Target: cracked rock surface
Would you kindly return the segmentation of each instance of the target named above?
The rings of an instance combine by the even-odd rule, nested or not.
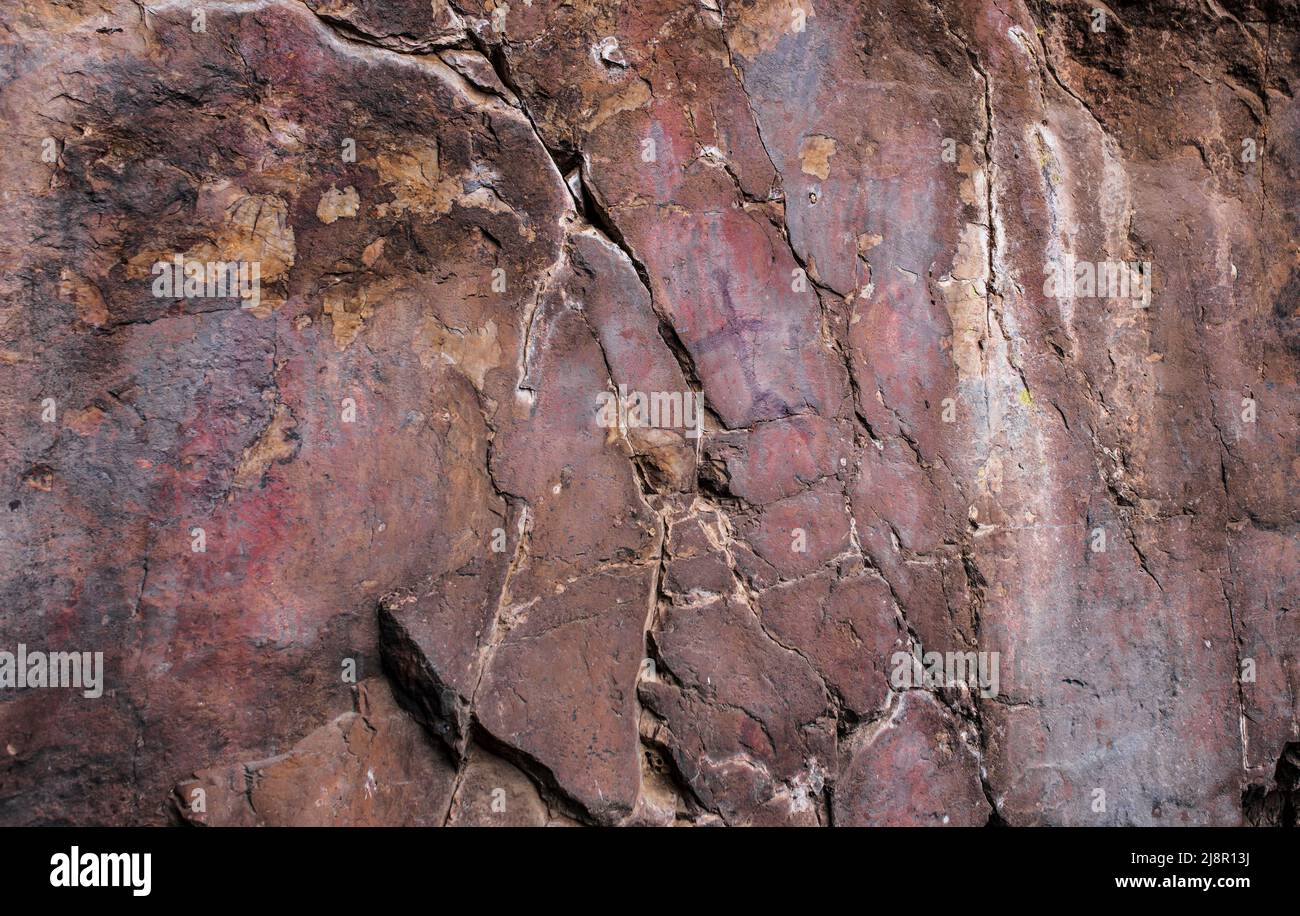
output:
[[[10,139],[0,170],[0,403],[3,407],[0,650],[103,652],[103,694],[7,684],[0,656],[0,823],[402,825],[1293,825],[1300,796],[1300,145],[1300,4],[1163,0],[1091,9],[1059,0],[521,0],[15,1],[0,12],[0,106]],[[257,264],[258,294],[156,293],[157,264]],[[674,422],[602,421],[601,403],[633,403],[654,400]],[[932,652],[979,675],[919,677]]]

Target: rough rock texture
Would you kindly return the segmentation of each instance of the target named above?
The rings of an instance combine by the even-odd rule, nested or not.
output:
[[[382,679],[357,685],[357,710],[342,715],[311,733],[287,752],[270,759],[207,769],[177,786],[173,803],[176,815],[190,824],[220,826],[329,826],[361,824],[408,826],[440,826],[444,822],[457,774],[423,729],[398,707]]]
[[[104,693],[0,685],[0,823],[405,824],[1293,824],[1300,799],[1300,103],[1300,8],[1295,1],[1166,0],[1108,5],[1047,0],[522,0],[16,1],[0,12],[0,110],[8,133],[0,215],[0,483],[0,648],[104,652]],[[261,294],[155,295],[155,263],[256,262]],[[897,681],[898,653],[987,654],[997,680]],[[681,422],[601,424],[601,393],[677,394]],[[1053,282],[1054,267],[1139,262],[1151,295]]]

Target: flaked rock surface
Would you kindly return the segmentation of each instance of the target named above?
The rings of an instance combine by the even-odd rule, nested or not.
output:
[[[0,108],[8,133],[0,214],[0,483],[0,652],[103,652],[102,696],[0,676],[0,824],[1192,825],[1293,823],[1300,789],[1300,104],[1300,9],[1295,0],[1078,5],[1052,0],[591,0],[157,2],[21,0],[0,11]]]

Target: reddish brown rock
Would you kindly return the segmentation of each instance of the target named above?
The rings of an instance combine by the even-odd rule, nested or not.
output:
[[[311,733],[284,754],[270,759],[205,770],[176,786],[173,803],[178,816],[189,824],[204,826],[440,826],[446,817],[456,772],[423,729],[397,706],[383,680],[370,680],[356,687],[356,711],[344,714]]]
[[[887,584],[877,576],[869,574],[839,576],[826,573],[767,590],[759,599],[765,629],[778,641],[805,656],[825,680],[848,714],[867,718],[883,705],[890,691],[890,659],[896,651],[906,651],[906,634],[902,631]]]
[[[896,708],[884,719],[863,727],[848,740],[834,795],[834,822],[841,826],[983,826],[992,810],[982,791],[979,769],[980,759],[974,730],[962,723],[928,693],[909,690],[896,698]]]
[[[1300,6],[1178,0],[1106,10],[1105,25],[1070,3],[802,0],[618,3],[269,0],[235,4],[29,1],[5,9],[0,101],[12,148],[1,165],[0,404],[5,413],[0,648],[104,652],[103,696],[60,688],[0,689],[0,823],[165,823],[173,787],[206,788],[204,823],[702,824],[1280,824],[1294,818],[1300,721],[1297,661],[1300,297],[1300,108],[1295,101]],[[983,658],[997,683],[900,682],[896,653]],[[205,265],[204,285],[158,293],[156,269],[183,258]],[[257,288],[207,290],[206,264],[257,264]]]
[[[676,768],[699,803],[731,824],[764,823],[816,824],[824,781],[835,752],[835,724],[825,683],[804,657],[768,636],[754,610],[741,600],[723,599],[666,611],[653,632],[658,664],[655,678],[642,681],[641,696],[649,711],[664,723],[666,733],[660,738],[673,755]]]
[[[447,826],[547,826],[551,819],[547,805],[532,782],[509,763],[479,747],[475,747],[466,756],[448,816]]]

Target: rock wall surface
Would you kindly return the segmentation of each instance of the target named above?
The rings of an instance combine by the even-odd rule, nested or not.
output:
[[[0,12],[0,107],[6,127],[0,257],[0,516],[0,823],[1054,825],[1290,824],[1300,801],[1300,447],[1300,7],[1294,0],[1094,2],[1052,0],[317,0],[17,0]],[[102,696],[22,668],[24,652],[103,652]]]

